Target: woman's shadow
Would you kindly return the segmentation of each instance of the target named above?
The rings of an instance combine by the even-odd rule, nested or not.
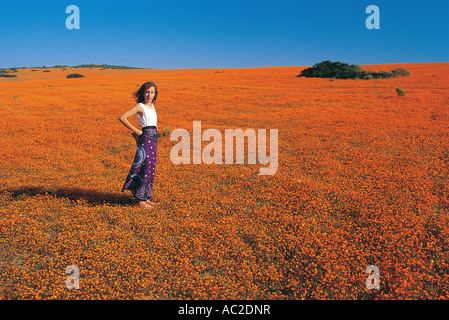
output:
[[[7,188],[0,190],[0,193],[8,192],[12,198],[18,198],[22,196],[51,195],[60,198],[65,198],[71,200],[84,200],[87,204],[94,205],[104,204],[106,203],[116,205],[130,205],[134,204],[133,198],[127,195],[117,193],[113,194],[91,190],[86,190],[78,188],[74,188],[64,187],[56,189],[50,189],[42,187],[38,187],[32,186],[34,187]]]

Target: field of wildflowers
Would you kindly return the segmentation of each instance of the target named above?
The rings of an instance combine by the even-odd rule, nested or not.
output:
[[[333,80],[295,77],[306,67],[282,67],[239,69],[187,69],[183,70],[47,68],[50,72],[19,68],[16,78],[0,78],[0,164],[0,299],[449,299],[449,189],[449,63],[425,64],[371,65],[363,68],[376,71],[402,67],[411,72],[411,76],[377,80]],[[153,198],[158,208],[149,212],[135,206],[131,193],[120,192],[134,156],[135,142],[130,133],[117,119],[127,109],[135,104],[131,95],[143,82],[151,80],[158,84],[159,94],[156,106],[159,130],[182,128],[192,131],[193,120],[201,120],[202,129],[279,129],[279,167],[276,175],[258,176],[260,164],[175,165],[170,162],[170,149],[175,144],[168,135],[160,136]],[[380,272],[380,289],[366,289],[366,269],[369,265],[377,265]],[[80,272],[80,289],[67,290],[65,269],[76,264]],[[65,75],[79,71],[85,78],[68,79]],[[396,87],[402,87],[408,94],[399,97]]]

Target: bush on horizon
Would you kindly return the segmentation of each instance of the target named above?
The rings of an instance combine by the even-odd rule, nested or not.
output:
[[[366,80],[375,79],[383,79],[401,76],[409,76],[410,72],[403,68],[394,69],[390,72],[386,71],[377,71],[379,72],[365,70],[358,65],[343,63],[339,61],[335,62],[327,60],[316,64],[312,67],[304,69],[297,77],[331,78],[340,79],[362,79]]]

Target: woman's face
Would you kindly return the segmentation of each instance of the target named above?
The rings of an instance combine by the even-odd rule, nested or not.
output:
[[[144,94],[145,104],[151,103],[154,98],[156,90],[155,91],[155,87],[150,87],[146,89],[143,94]]]

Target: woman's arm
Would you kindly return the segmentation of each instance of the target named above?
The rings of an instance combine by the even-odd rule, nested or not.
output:
[[[122,123],[129,129],[135,133],[132,135],[135,137],[134,135],[138,135],[138,136],[142,134],[142,131],[137,128],[128,121],[128,118],[132,116],[138,112],[142,112],[142,108],[140,104],[138,104],[132,108],[128,110],[120,116],[118,120]]]

